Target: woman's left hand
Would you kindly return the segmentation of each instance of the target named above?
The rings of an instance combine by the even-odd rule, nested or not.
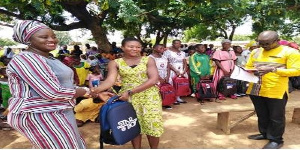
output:
[[[119,99],[124,101],[128,101],[130,96],[128,92],[127,91],[121,94]]]

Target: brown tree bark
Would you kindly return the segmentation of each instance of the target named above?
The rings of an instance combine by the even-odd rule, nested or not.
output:
[[[68,0],[62,0],[60,2],[64,9],[68,11],[78,19],[79,21],[80,22],[76,23],[82,25],[79,27],[89,29],[91,32],[99,49],[101,49],[106,52],[108,52],[112,49],[107,37],[107,33],[105,28],[102,27],[103,21],[108,13],[105,11],[103,11],[98,15],[93,16],[87,11],[86,6],[88,3],[87,1],[83,0],[72,1]]]

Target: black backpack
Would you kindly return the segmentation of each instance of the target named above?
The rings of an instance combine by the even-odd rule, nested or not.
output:
[[[227,76],[223,76],[218,82],[217,87],[217,91],[225,96],[229,96],[235,94],[237,91],[237,85],[236,80],[231,78]]]
[[[208,99],[213,98],[217,98],[217,95],[216,90],[214,86],[214,84],[212,80],[200,80],[196,87],[197,91],[196,96],[198,100]]]
[[[296,76],[298,77],[291,77],[289,78],[292,84],[292,88],[293,87],[297,89],[300,89],[300,76]]]
[[[248,90],[249,82],[240,80],[239,80],[237,80],[237,93],[240,94],[246,94],[247,88]]]

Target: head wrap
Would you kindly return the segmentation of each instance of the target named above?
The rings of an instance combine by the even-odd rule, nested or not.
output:
[[[222,40],[221,44],[227,43],[231,43],[231,40],[227,39],[223,39],[225,40]]]
[[[32,35],[41,29],[48,28],[50,28],[49,27],[42,23],[37,21],[31,20],[23,20],[21,21],[20,21],[14,26],[13,31],[14,31],[13,35],[13,39],[17,42],[27,45],[30,45],[29,40]]]
[[[245,47],[248,49],[251,47],[255,46],[259,46],[258,45],[256,41],[251,41],[247,44],[246,45]]]

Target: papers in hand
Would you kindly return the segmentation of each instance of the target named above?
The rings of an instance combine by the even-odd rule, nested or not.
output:
[[[250,82],[257,83],[259,79],[258,77],[253,74],[255,73],[250,73],[241,68],[237,66],[236,65],[230,77],[231,78],[244,81]]]

